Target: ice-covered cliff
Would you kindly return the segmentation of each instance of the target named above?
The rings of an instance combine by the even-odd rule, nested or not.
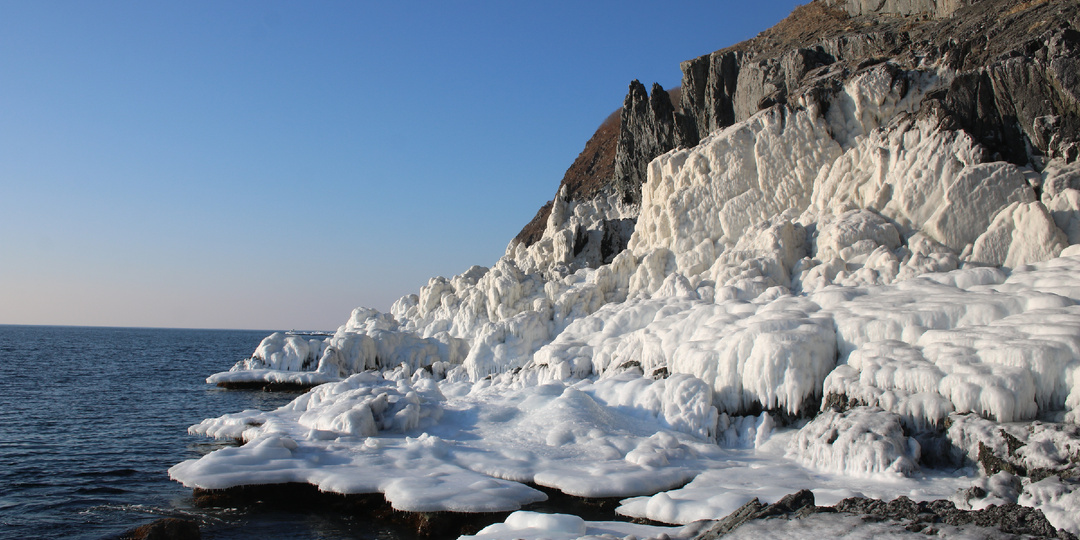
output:
[[[439,276],[383,313],[361,308],[330,338],[270,335],[250,359],[209,381],[327,383],[277,412],[246,412],[205,421],[193,431],[250,442],[172,468],[173,478],[198,488],[299,481],[342,493],[381,492],[400,510],[507,511],[544,497],[522,481],[585,496],[628,496],[619,513],[676,524],[721,517],[753,496],[774,501],[789,488],[808,487],[824,501],[850,495],[949,497],[970,508],[1005,500],[1041,507],[1055,526],[1080,533],[1080,437],[1080,247],[1080,156],[1080,2],[1000,0],[900,1],[815,0],[754,39],[687,62],[677,106],[658,84],[650,92],[634,80],[618,121],[602,125],[537,223],[511,242],[503,259],[448,279]],[[773,464],[768,478],[755,478],[755,460]]]

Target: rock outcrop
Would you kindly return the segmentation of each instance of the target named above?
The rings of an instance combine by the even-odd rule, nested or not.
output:
[[[950,15],[958,9],[973,3],[978,0],[830,0],[830,4],[844,9],[853,16],[878,14],[901,15],[929,15],[937,17],[944,17]]]
[[[755,498],[749,501],[737,510],[720,520],[696,537],[695,540],[715,540],[721,538],[745,523],[752,520],[781,518],[794,519],[808,515],[817,511],[814,495],[810,490],[805,489],[796,493],[788,495],[771,505],[764,504]]]
[[[1040,510],[1009,503],[974,511],[957,509],[952,502],[944,500],[917,502],[903,496],[888,502],[864,498],[849,498],[841,501],[833,507],[836,511],[902,522],[909,531],[932,531],[935,525],[943,524],[956,526],[969,525],[993,528],[1009,534],[1022,535],[1026,537],[1076,539],[1074,534],[1054,528]]]
[[[637,79],[631,82],[621,113],[620,132],[612,181],[623,202],[641,204],[641,185],[645,182],[648,164],[657,156],[675,148],[693,146],[698,143],[698,136],[691,128],[693,124],[687,116],[677,111],[671,102],[669,94],[657,83],[653,83],[651,94]]]
[[[922,98],[921,113],[935,115],[944,128],[966,130],[991,151],[1016,164],[1056,157],[1075,160],[1078,152],[1080,99],[1080,61],[1078,57],[1077,4],[1068,2],[889,0],[855,0],[819,2],[797,8],[787,20],[750,41],[683,63],[683,111],[697,122],[699,137],[742,120],[779,102],[795,106],[845,106],[832,100],[837,90],[852,76],[874,64],[888,63],[896,85],[910,85],[907,74],[934,70],[953,80],[947,89]]]

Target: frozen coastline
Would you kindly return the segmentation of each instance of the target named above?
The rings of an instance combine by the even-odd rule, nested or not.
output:
[[[190,433],[244,442],[171,467],[170,476],[188,487],[215,490],[247,485],[303,483],[340,494],[382,494],[394,509],[409,512],[511,512],[547,498],[538,486],[577,496],[623,498],[617,514],[672,525],[668,528],[587,522],[577,517],[515,513],[479,537],[696,536],[695,521],[721,519],[754,499],[768,505],[805,487],[822,507],[853,497],[949,501],[962,510],[1014,503],[1040,510],[1055,528],[1080,535],[1080,160],[1057,138],[1052,152],[1029,149],[1026,165],[1004,159],[943,113],[941,101],[968,77],[945,50],[912,55],[918,62],[842,60],[844,42],[823,42],[819,52],[835,61],[794,75],[786,70],[807,51],[762,65],[790,75],[783,102],[767,103],[712,131],[695,145],[663,153],[649,162],[638,200],[614,189],[581,201],[560,190],[536,242],[514,242],[492,268],[476,267],[450,279],[438,277],[384,313],[361,307],[329,338],[274,333],[248,359],[208,379],[209,383],[319,385],[280,410],[235,412],[191,426]],[[1080,72],[1080,47],[1072,30],[1057,29],[1036,41],[1051,78]],[[844,515],[815,515],[788,536],[840,534],[854,526]],[[983,530],[938,530],[944,536],[982,538]],[[907,533],[882,525],[870,535]]]
[[[712,313],[722,305],[762,319],[770,331],[741,335],[759,326],[745,323],[727,345],[771,350],[788,345],[780,359],[791,360],[799,349],[810,366],[816,354],[806,346],[831,337],[834,350],[851,343],[847,360],[816,381],[782,363],[780,369],[747,380],[773,380],[772,395],[808,396],[811,401],[839,395],[868,404],[780,427],[779,412],[747,416],[718,413],[716,393],[703,378],[677,372],[659,379],[645,376],[640,365],[611,368],[604,376],[579,378],[535,362],[519,370],[473,380],[435,377],[427,369],[402,366],[381,372],[365,371],[319,387],[275,412],[246,411],[204,421],[190,430],[194,433],[247,442],[177,466],[169,474],[191,487],[218,489],[239,485],[302,482],[336,493],[382,493],[395,509],[417,512],[505,512],[545,498],[531,483],[586,497],[626,497],[618,513],[677,525],[723,517],[754,498],[769,504],[799,488],[811,488],[822,507],[855,495],[889,500],[901,494],[915,500],[952,499],[961,509],[1018,501],[1041,508],[1055,526],[1076,531],[1076,490],[1054,476],[1021,486],[1022,479],[1007,472],[988,476],[978,468],[980,444],[993,447],[1008,444],[995,430],[1004,428],[1025,444],[1021,457],[1031,467],[1069,468],[1071,457],[1060,452],[1078,439],[1043,422],[1032,432],[1039,402],[1049,413],[1075,414],[1075,377],[1080,340],[1080,260],[1071,248],[1064,257],[1006,273],[975,268],[858,290],[832,287],[820,293],[833,302],[812,312],[832,324],[811,325],[820,335],[790,334],[788,321],[805,319],[805,305],[819,297],[784,296],[762,303],[669,298],[667,317],[651,320],[659,346],[673,322],[696,310]],[[724,391],[763,397],[769,390],[750,388],[737,377],[716,385]],[[965,362],[947,362],[933,352],[944,345],[966,348]],[[947,321],[916,336],[911,321]],[[977,414],[1006,416],[1008,424],[983,420]],[[927,456],[945,445],[962,454]],[[933,469],[919,464],[930,459],[954,465]],[[985,490],[984,498],[967,499],[972,485]],[[862,317],[860,325],[840,322],[855,313]],[[802,311],[791,310],[791,303],[805,303]],[[933,425],[951,425],[940,435]],[[680,346],[696,340],[671,339]]]

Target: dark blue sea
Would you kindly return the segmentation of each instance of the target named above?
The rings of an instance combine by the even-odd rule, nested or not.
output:
[[[292,512],[275,509],[201,509],[193,506],[191,491],[168,479],[168,467],[219,448],[222,443],[186,434],[187,427],[203,419],[246,409],[276,409],[298,394],[219,389],[205,384],[205,378],[249,356],[269,331],[243,331],[18,326],[0,326],[0,539],[62,538],[91,539],[107,538],[162,517],[180,517],[199,521],[204,539],[262,538],[395,538],[395,532],[340,513]]]

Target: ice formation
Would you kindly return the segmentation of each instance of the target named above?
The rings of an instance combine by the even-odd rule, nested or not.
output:
[[[382,492],[396,509],[411,511],[507,511],[547,497],[522,483],[535,483],[578,496],[597,497],[650,493],[682,485],[701,472],[720,451],[708,438],[717,416],[708,404],[662,402],[662,397],[700,391],[693,381],[624,379],[538,384],[508,374],[474,383],[438,383],[423,369],[406,376],[407,366],[386,373],[362,372],[339,382],[322,385],[274,412],[246,411],[203,421],[190,432],[245,441],[242,447],[228,448],[173,467],[169,474],[190,487],[211,489],[248,484],[308,482],[326,491],[345,493]]]
[[[667,538],[672,539],[691,538],[696,529],[685,527],[663,527],[622,522],[588,522],[576,516],[569,515],[520,511],[512,513],[503,523],[493,524],[479,531],[476,535],[462,536],[460,540],[515,540],[519,539],[558,540],[633,538],[644,540]]]
[[[842,413],[828,410],[819,415],[799,431],[789,447],[789,453],[798,461],[806,466],[843,473],[864,475],[889,474],[908,476],[916,469],[921,450],[918,443],[904,434],[899,417],[875,408],[856,407]]]
[[[489,526],[472,538],[499,538],[508,533],[512,535],[525,535],[530,533],[547,537],[560,537],[572,539],[578,538],[586,534],[587,529],[585,521],[578,517],[562,514],[549,514],[519,511],[512,514],[507,518],[503,524]]]
[[[513,244],[491,268],[475,267],[450,279],[439,277],[395,303],[389,314],[360,308],[331,336],[321,339],[274,333],[246,361],[208,380],[326,383],[278,410],[232,413],[191,427],[194,433],[246,442],[172,467],[170,476],[188,486],[214,489],[246,484],[306,482],[336,493],[382,493],[399,511],[513,511],[546,497],[530,483],[585,497],[626,497],[618,513],[675,524],[722,517],[755,496],[768,503],[801,487],[812,488],[822,505],[850,496],[945,498],[974,484],[994,498],[1043,508],[1053,525],[1080,533],[1080,489],[1074,480],[1051,475],[1034,482],[973,469],[985,450],[1013,456],[1013,466],[1063,473],[1080,459],[1062,430],[1002,428],[1016,422],[1080,423],[1080,235],[1080,164],[1052,158],[1037,169],[997,160],[965,131],[944,129],[918,109],[924,97],[946,89],[956,73],[933,65],[905,72],[886,62],[861,70],[836,89],[830,108],[799,95],[650,162],[639,208],[607,195],[586,202],[557,197],[541,240],[529,246]],[[570,538],[590,534],[660,534],[656,531],[585,523],[580,518],[519,512],[477,536]],[[950,459],[915,437],[937,432],[955,451],[953,471],[931,470],[923,463]],[[625,250],[609,258],[599,251],[605,232],[633,231]],[[819,517],[821,530],[851,531],[844,518]]]

